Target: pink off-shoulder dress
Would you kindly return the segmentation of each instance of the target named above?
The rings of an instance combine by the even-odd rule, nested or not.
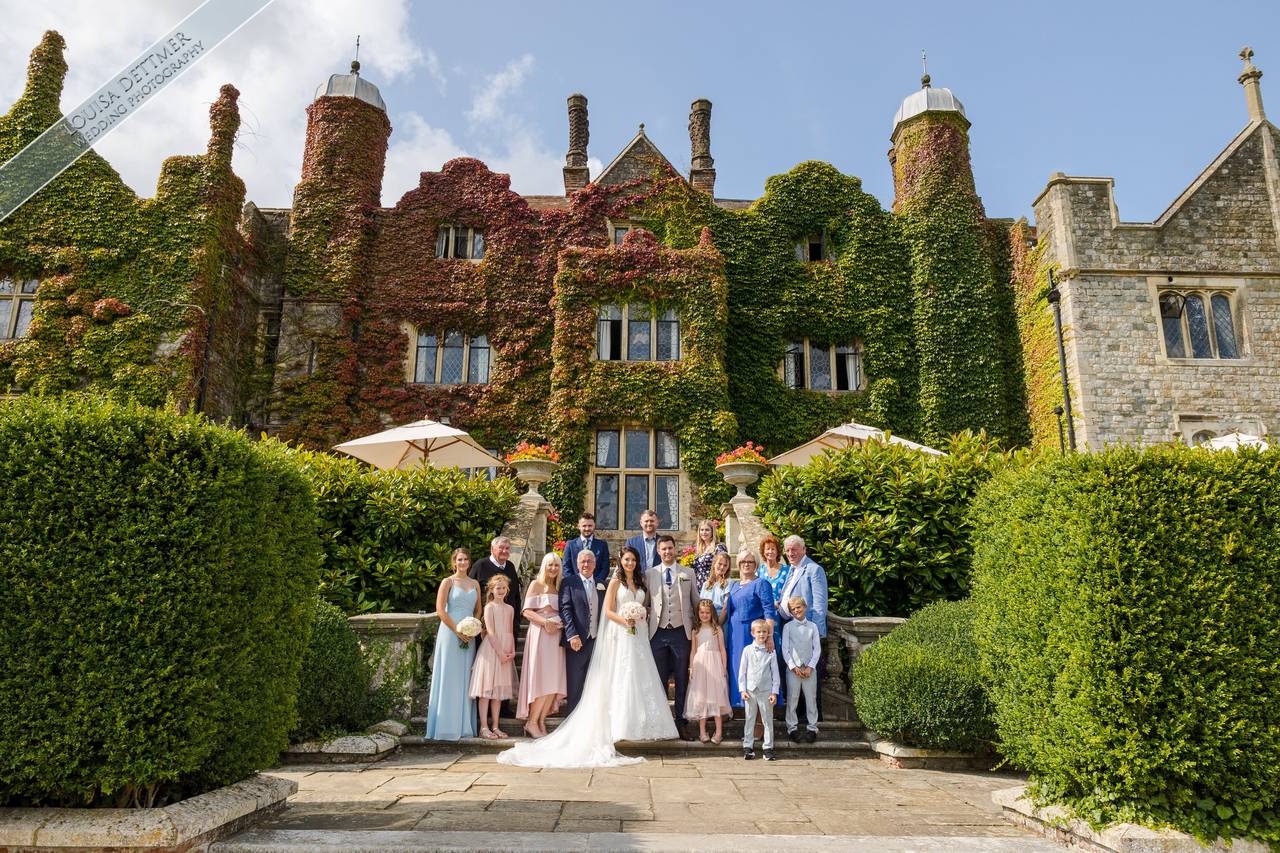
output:
[[[471,674],[469,694],[472,698],[506,700],[514,697],[516,685],[514,659],[503,662],[499,654],[514,654],[515,644],[513,629],[514,609],[503,602],[491,601],[484,607],[484,620],[488,633],[477,651]]]
[[[540,696],[556,695],[552,712],[558,709],[566,697],[566,675],[564,650],[560,643],[561,632],[549,633],[529,619],[523,656],[516,716],[520,719],[527,719],[529,715],[529,705]],[[536,611],[539,617],[559,619],[558,596],[551,594],[527,595],[523,609]]]

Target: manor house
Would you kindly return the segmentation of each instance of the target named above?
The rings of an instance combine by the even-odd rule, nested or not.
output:
[[[852,419],[940,446],[954,432],[982,429],[1011,445],[1058,440],[1045,415],[1061,398],[1056,347],[1044,358],[1044,269],[1058,270],[1078,431],[1085,442],[1192,440],[1233,427],[1265,432],[1276,418],[1277,230],[1280,226],[1275,128],[1263,118],[1256,68],[1245,72],[1251,124],[1156,224],[1119,223],[1107,179],[1054,177],[1036,202],[1037,228],[986,216],[969,164],[969,119],[958,97],[924,77],[887,124],[896,197],[890,211],[827,163],[807,162],[766,181],[759,199],[717,198],[709,100],[690,104],[688,163],[673,162],[640,130],[598,175],[588,171],[588,98],[569,96],[563,196],[521,196],[477,159],[424,165],[419,185],[397,200],[382,199],[381,186],[391,125],[380,90],[353,66],[320,85],[309,105],[302,172],[289,209],[257,208],[230,167],[238,118],[235,87],[225,85],[212,109],[208,152],[166,161],[153,199],[139,199],[96,153],[87,154],[0,227],[0,390],[94,388],[156,404],[171,399],[215,417],[318,447],[422,417],[449,420],[500,452],[522,439],[551,441],[562,467],[544,492],[565,513],[589,508],[611,537],[636,529],[640,510],[655,506],[663,529],[687,530],[726,496],[714,469],[715,455],[750,438],[777,453]],[[32,54],[25,93],[0,121],[0,158],[8,158],[58,117],[64,64],[62,37],[50,32]]]

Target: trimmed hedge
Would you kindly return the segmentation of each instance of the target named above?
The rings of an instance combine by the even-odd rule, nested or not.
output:
[[[502,478],[495,480],[471,479],[456,469],[417,468],[406,471],[382,471],[353,458],[286,448],[312,487],[319,513],[324,554],[320,575],[320,595],[348,613],[433,610],[438,583],[450,573],[449,560],[453,548],[467,547],[476,559],[488,553],[489,541],[501,532],[519,496],[513,480]]]
[[[1091,821],[1129,820],[1175,826],[1204,838],[1242,835],[1280,842],[1280,451],[1217,453],[1183,446],[1142,450],[1118,448],[1095,454],[1050,457],[1024,470],[1006,472],[988,485],[974,503],[976,638],[990,680],[1002,753],[1033,772],[1034,789],[1041,800],[1065,802]]]
[[[372,668],[366,659],[358,638],[341,609],[323,600],[317,602],[309,641],[302,665],[298,696],[299,722],[291,737],[295,741],[307,740],[335,730],[350,731],[363,729],[374,722],[376,713],[371,696]]]
[[[153,805],[230,783],[274,763],[296,718],[295,697],[319,562],[314,503],[295,467],[276,447],[254,445],[245,437],[199,418],[91,399],[51,400],[26,397],[0,405],[0,671],[0,805]]]
[[[785,466],[768,473],[759,486],[758,506],[765,525],[780,537],[799,533],[808,544],[810,555],[826,569],[830,588],[830,605],[833,612],[905,616],[936,600],[963,598],[968,591],[971,550],[967,508],[978,488],[1004,460],[988,438],[967,433],[950,440],[945,457],[926,455],[899,445],[874,443],[820,456],[805,466]]]
[[[859,718],[870,728],[886,738],[909,746],[974,752],[989,748],[995,738],[992,710],[980,672],[978,654],[974,646],[972,632],[975,611],[972,601],[939,602],[926,606],[863,653],[852,671],[852,691]]]

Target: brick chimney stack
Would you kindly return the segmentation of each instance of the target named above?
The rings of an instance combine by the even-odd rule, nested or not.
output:
[[[566,196],[586,186],[589,181],[589,171],[587,157],[587,148],[589,140],[589,125],[587,103],[587,98],[581,94],[574,94],[568,97],[569,146],[563,171],[565,192]]]
[[[704,99],[700,99],[692,102],[689,120],[689,130],[691,145],[691,156],[690,182],[693,187],[713,195],[716,174],[710,150],[710,141],[711,101]]]

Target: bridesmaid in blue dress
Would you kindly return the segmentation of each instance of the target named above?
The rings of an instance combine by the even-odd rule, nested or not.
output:
[[[729,595],[738,585],[738,581],[730,577],[731,567],[730,558],[727,552],[721,551],[716,553],[711,563],[709,576],[699,592],[701,599],[711,600],[718,623],[724,625],[725,603]]]
[[[476,701],[468,696],[471,670],[477,644],[474,638],[463,648],[455,631],[458,622],[469,616],[479,619],[481,614],[479,584],[467,576],[471,563],[468,551],[460,548],[454,551],[452,558],[453,574],[442,582],[438,592],[436,605],[440,620],[434,651],[425,738],[432,740],[457,740],[476,736],[477,716]]]
[[[728,675],[732,686],[737,684],[739,662],[743,650],[753,642],[750,626],[755,619],[767,619],[772,629],[778,619],[774,606],[772,591],[768,583],[756,576],[757,565],[756,556],[749,551],[741,551],[738,556],[738,566],[741,579],[739,585],[730,592],[726,600],[726,615],[724,632],[728,651]],[[736,708],[743,707],[741,693],[735,689],[730,691],[731,704]]]

